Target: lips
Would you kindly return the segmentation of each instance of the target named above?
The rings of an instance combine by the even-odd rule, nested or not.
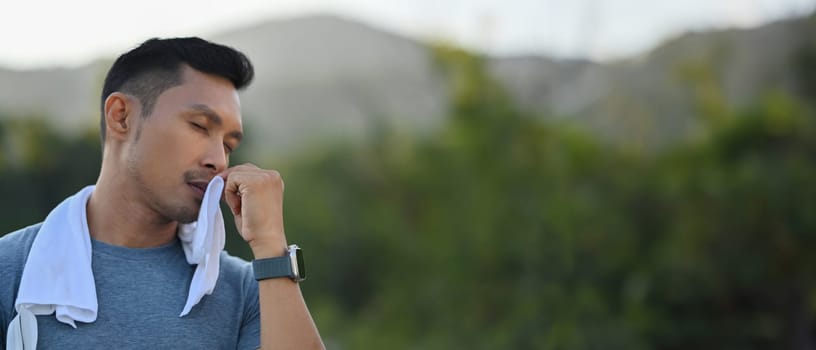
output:
[[[208,182],[204,181],[190,181],[186,183],[190,188],[200,196],[203,197],[203,196],[206,191],[208,184]]]

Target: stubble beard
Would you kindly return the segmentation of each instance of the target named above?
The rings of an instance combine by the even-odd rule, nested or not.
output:
[[[192,223],[197,220],[199,211],[197,207],[185,205],[182,203],[172,203],[162,200],[161,196],[146,183],[140,171],[132,152],[127,161],[127,174],[137,186],[137,191],[145,201],[146,205],[158,213],[164,218],[184,224]]]

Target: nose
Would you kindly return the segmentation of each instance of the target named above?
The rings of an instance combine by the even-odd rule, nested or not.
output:
[[[221,143],[211,142],[208,148],[206,153],[202,159],[202,165],[210,170],[214,173],[219,173],[223,171],[227,168],[228,161],[227,160],[227,155],[224,149],[224,147]]]

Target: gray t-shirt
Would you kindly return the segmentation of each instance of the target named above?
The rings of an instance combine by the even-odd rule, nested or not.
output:
[[[187,262],[179,239],[157,248],[137,249],[115,246],[92,240],[92,265],[98,301],[98,319],[92,323],[77,322],[77,328],[58,322],[53,314],[38,316],[38,349],[258,349],[260,341],[260,321],[257,283],[253,277],[251,265],[245,261],[222,252],[220,258],[220,274],[213,293],[204,297],[185,317],[179,317],[185,303],[189,286],[195,267]],[[31,246],[41,224],[37,224],[14,232],[0,238],[0,349],[5,348],[7,327],[15,315],[14,305],[24,264]]]

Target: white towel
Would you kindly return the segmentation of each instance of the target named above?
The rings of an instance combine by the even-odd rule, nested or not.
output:
[[[6,349],[22,349],[24,343],[26,349],[36,349],[37,329],[36,315],[47,315],[55,313],[57,320],[76,328],[75,321],[88,323],[96,321],[98,306],[94,279],[91,263],[91,244],[86,215],[86,204],[95,186],[88,186],[59,204],[46,218],[32,244],[22,275],[15,305],[17,315],[9,324]],[[220,261],[219,254],[223,249],[225,241],[224,223],[219,204],[224,185],[223,179],[217,176],[208,184],[199,213],[197,222],[180,226],[178,232],[188,263],[197,265],[190,286],[186,303],[179,317],[187,315],[203,296],[212,293],[218,277]]]
[[[219,201],[223,192],[224,184],[222,177],[217,176],[208,184],[198,216],[198,221],[187,225],[181,225],[178,232],[188,263],[198,265],[192,278],[186,304],[179,317],[181,317],[189,313],[192,307],[198,303],[204,295],[212,294],[219,272],[220,260],[219,256],[225,245],[225,232],[223,218],[219,205]]]

